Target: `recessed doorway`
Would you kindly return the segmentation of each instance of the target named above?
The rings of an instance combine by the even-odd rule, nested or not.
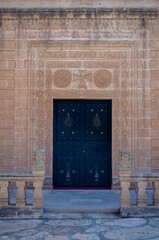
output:
[[[111,112],[111,100],[54,100],[54,120],[53,153],[53,187],[56,188],[99,188],[111,188]]]

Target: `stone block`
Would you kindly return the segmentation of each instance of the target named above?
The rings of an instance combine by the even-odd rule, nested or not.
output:
[[[150,73],[151,79],[152,80],[159,80],[159,71],[157,70],[153,70],[152,72],[152,69]]]
[[[151,30],[150,37],[150,38],[155,40],[159,40],[159,31],[157,30],[153,30],[152,32]]]
[[[157,89],[158,91],[159,87],[159,81],[155,80],[156,81],[151,81],[150,86],[152,89]],[[151,90],[151,95],[153,99],[158,98],[159,98],[158,93],[157,94],[153,92],[155,91],[153,90]]]
[[[159,140],[152,139],[151,141],[152,149],[157,148],[159,148]]]
[[[0,49],[4,49],[2,50],[7,49],[15,49],[16,45],[14,44],[17,42],[10,40],[0,40]]]
[[[15,51],[7,50],[1,50],[0,59],[1,60],[6,60],[4,59],[9,60],[14,60],[15,58]]]
[[[151,59],[159,59],[159,51],[157,50],[151,50],[150,56],[151,54]]]
[[[14,99],[0,99],[0,108],[14,108],[15,103]]]
[[[152,118],[151,123],[152,128],[159,128],[159,120],[153,120]]]
[[[152,129],[152,138],[155,139],[159,139],[159,130],[157,129]]]
[[[0,138],[4,138],[4,137],[8,138],[13,137],[14,130],[12,129],[2,129],[1,127],[0,132]]]
[[[14,119],[0,119],[0,128],[10,128],[14,127]]]
[[[12,138],[0,138],[0,147],[13,147],[14,145],[14,139]]]
[[[14,84],[14,80],[0,80],[0,88],[3,89],[11,89],[15,87]]]
[[[0,109],[0,117],[4,119],[5,118],[14,118],[14,109]]]
[[[159,61],[157,60],[151,60],[150,63],[150,68],[153,69],[157,69],[155,70],[159,69]]]
[[[14,95],[14,90],[7,90],[9,89],[5,90],[1,90],[0,88],[0,95],[1,99],[14,99],[15,93]]]

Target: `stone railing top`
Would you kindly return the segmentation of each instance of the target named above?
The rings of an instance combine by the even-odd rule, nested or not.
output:
[[[159,181],[159,173],[155,173],[147,172],[149,173],[137,172],[132,172],[131,175],[132,177],[137,178],[148,178],[146,179],[151,178],[155,178],[153,179],[158,178]]]

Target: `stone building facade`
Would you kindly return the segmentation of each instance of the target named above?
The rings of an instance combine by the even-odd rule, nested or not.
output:
[[[7,1],[0,0],[1,9],[0,40],[0,162],[0,173],[11,173],[32,172],[33,166],[33,152],[39,149],[45,150],[45,173],[44,188],[51,188],[53,183],[53,171],[54,163],[53,152],[55,151],[53,141],[53,118],[53,101],[58,99],[89,100],[111,100],[112,106],[112,126],[111,163],[112,181],[110,187],[115,188],[119,182],[119,150],[130,150],[131,166],[132,172],[149,173],[159,173],[159,15],[158,11],[159,5],[158,1],[152,0],[151,2],[146,0],[140,1],[91,1],[87,0],[75,1],[26,1]]]

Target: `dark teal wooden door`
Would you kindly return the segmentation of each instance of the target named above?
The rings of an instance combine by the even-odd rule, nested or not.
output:
[[[111,101],[77,100],[54,100],[54,122],[53,161],[53,187],[72,188],[98,188],[105,187],[110,188],[111,184]]]

